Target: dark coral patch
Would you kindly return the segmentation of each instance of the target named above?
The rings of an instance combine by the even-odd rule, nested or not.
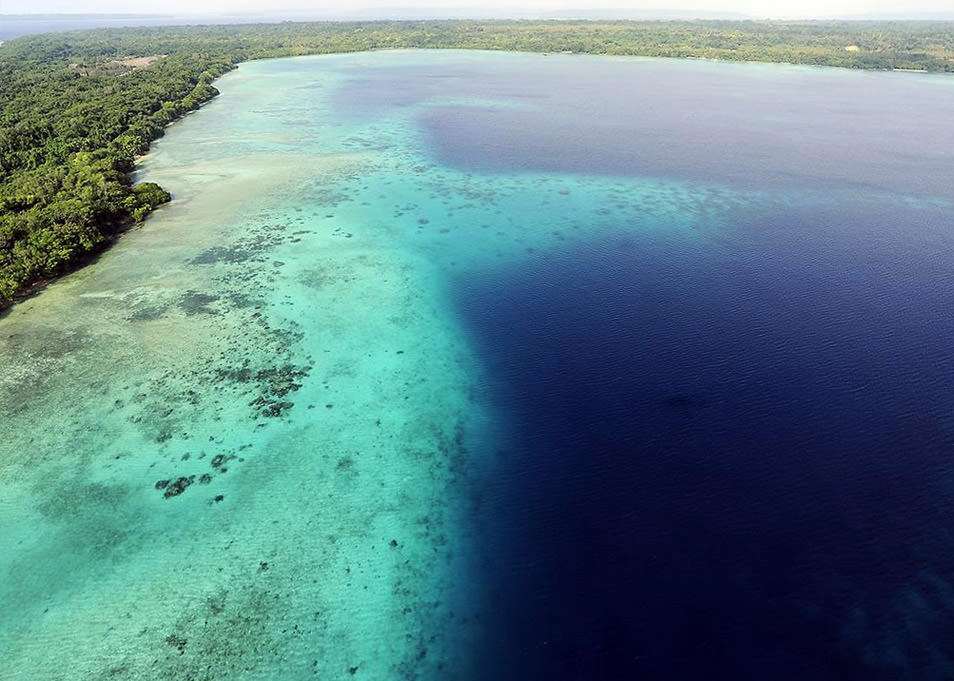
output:
[[[178,478],[173,482],[166,486],[163,496],[168,499],[182,494],[195,480],[195,475],[190,476],[183,476]]]

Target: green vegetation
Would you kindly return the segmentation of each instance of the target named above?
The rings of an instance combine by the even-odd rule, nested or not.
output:
[[[141,221],[155,207],[169,200],[169,195],[151,182],[132,187],[130,176],[135,160],[171,122],[218,94],[211,82],[240,62],[259,58],[391,48],[460,48],[724,59],[796,63],[868,69],[904,68],[937,72],[954,70],[954,23],[785,22],[500,22],[444,21],[438,22],[296,23],[261,25],[110,29],[24,37],[0,45],[0,307],[28,285],[63,272],[104,246],[130,223]]]

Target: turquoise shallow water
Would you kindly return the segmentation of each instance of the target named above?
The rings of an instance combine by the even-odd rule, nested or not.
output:
[[[825,90],[878,88],[867,75],[794,68],[451,52],[382,52],[247,63],[220,80],[221,97],[173,126],[142,161],[138,175],[167,187],[175,199],[88,268],[62,279],[0,320],[0,477],[5,492],[0,500],[0,677],[20,679],[471,678],[483,670],[479,647],[499,630],[499,572],[487,521],[496,510],[519,517],[525,510],[494,480],[517,435],[478,337],[463,319],[469,282],[516,270],[545,272],[606,239],[625,253],[646,245],[685,260],[636,293],[666,290],[667,277],[703,272],[701,287],[768,251],[759,232],[740,229],[740,219],[770,221],[794,210],[837,215],[847,197],[872,215],[917,214],[927,238],[945,246],[949,201],[936,174],[893,193],[879,168],[892,165],[888,151],[860,170],[847,163],[852,147],[828,152],[811,184],[784,167],[744,172],[770,153],[756,135],[724,177],[709,153],[696,164],[646,147],[642,173],[629,166],[634,153],[600,152],[591,172],[585,172],[582,133],[614,105],[588,98],[579,69],[598,66],[612,83],[622,69],[655,69],[664,80],[677,72],[704,79],[729,68],[747,88],[817,80]],[[576,125],[543,135],[532,121],[548,109],[531,95],[558,75],[578,100]],[[842,242],[832,236],[833,249],[818,260],[829,274],[841,267]],[[874,256],[890,258],[893,242],[881,232],[868,244]],[[783,279],[797,280],[804,270],[796,258],[776,262]],[[480,302],[512,296],[502,284],[477,287]],[[786,223],[786,253],[798,252],[798,222]],[[923,80],[928,97],[950,97],[948,84]],[[599,308],[599,286],[573,293]],[[769,111],[752,117],[762,126],[787,119]],[[543,139],[556,151],[527,162]],[[514,143],[513,125],[530,126],[521,146]],[[762,273],[745,265],[740,280],[759,282]],[[381,85],[395,77],[408,81],[407,89]],[[783,156],[798,145],[773,141]],[[460,158],[470,133],[473,153]]]
[[[467,346],[443,318],[444,296],[434,263],[415,249],[394,246],[405,237],[377,206],[353,206],[365,185],[397,183],[351,129],[329,112],[322,89],[334,86],[334,70],[308,62],[250,64],[223,80],[223,97],[175,127],[142,164],[142,175],[168,186],[177,199],[90,267],[13,310],[3,325],[2,448],[0,470],[8,490],[0,507],[3,618],[0,625],[4,678],[345,678],[354,667],[370,678],[389,678],[452,666],[454,633],[443,622],[468,614],[443,596],[462,569],[455,561],[457,495],[452,490],[467,459],[467,434],[482,417],[472,390],[474,372]]]

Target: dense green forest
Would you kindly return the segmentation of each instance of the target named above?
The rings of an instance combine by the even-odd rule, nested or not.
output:
[[[136,155],[145,152],[168,124],[218,94],[212,81],[245,59],[392,48],[462,48],[704,58],[798,63],[854,68],[954,71],[954,23],[792,22],[520,22],[437,21],[431,22],[305,23],[94,30],[24,37],[0,45],[0,307],[29,286],[66,271],[108,244],[115,235],[170,198],[166,192],[151,182],[133,186],[130,179]]]

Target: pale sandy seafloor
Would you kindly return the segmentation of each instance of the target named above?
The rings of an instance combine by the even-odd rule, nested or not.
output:
[[[478,178],[435,165],[421,149],[410,112],[354,119],[335,111],[330,94],[344,77],[338,64],[380,65],[401,56],[393,53],[249,63],[220,80],[221,97],[171,128],[142,164],[139,177],[160,182],[176,197],[92,265],[57,282],[0,320],[0,679],[467,678],[467,642],[479,635],[479,590],[462,587],[471,571],[472,491],[494,449],[486,444],[491,419],[479,368],[447,300],[447,278],[490,261],[558,251],[580,235],[628,222],[632,231],[669,223],[675,238],[694,239],[699,222],[716,227],[722,211],[740,201],[730,190],[631,180],[524,174]],[[562,222],[538,223],[538,207],[563,201]]]

